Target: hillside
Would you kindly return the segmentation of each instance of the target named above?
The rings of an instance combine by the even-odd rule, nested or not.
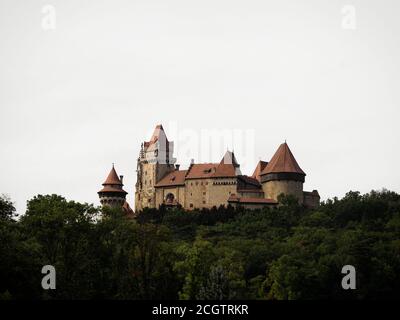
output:
[[[92,205],[77,203],[56,195],[40,195],[28,201],[27,212],[17,220],[11,201],[3,197],[0,202],[0,298],[5,299],[257,299],[379,299],[400,297],[400,195],[384,190],[363,195],[350,191],[344,198],[325,201],[317,208],[312,210],[301,207],[290,197],[282,197],[280,208],[249,211],[226,208],[187,212],[177,209],[144,210],[136,219],[127,218],[117,211],[97,208]],[[42,266],[52,264],[57,271],[57,290],[46,291],[41,288]],[[354,265],[357,273],[357,290],[343,290],[341,285],[343,265]]]

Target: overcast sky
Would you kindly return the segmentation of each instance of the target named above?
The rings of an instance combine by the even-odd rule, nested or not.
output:
[[[227,148],[234,148],[244,174],[252,174],[258,159],[269,160],[279,145],[286,139],[300,166],[307,173],[305,190],[318,189],[323,199],[343,195],[350,190],[365,192],[383,187],[400,192],[400,124],[400,9],[399,1],[282,0],[278,1],[186,0],[92,0],[24,0],[0,0],[0,193],[8,194],[16,204],[19,214],[24,212],[27,200],[38,194],[56,193],[72,200],[99,204],[97,194],[114,161],[118,173],[123,175],[129,203],[133,206],[136,162],[141,142],[149,139],[156,124],[162,123],[170,140],[174,140],[178,161],[184,169],[194,157],[196,162],[218,162]],[[207,140],[201,137],[214,132],[232,134],[231,143],[216,134],[209,152],[203,150]]]

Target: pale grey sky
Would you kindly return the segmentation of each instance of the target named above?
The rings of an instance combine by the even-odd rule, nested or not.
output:
[[[305,190],[318,189],[323,199],[343,195],[350,190],[365,192],[384,187],[400,192],[399,110],[400,100],[400,1],[282,0],[278,1],[186,0],[92,0],[24,0],[0,0],[0,193],[6,193],[15,201],[19,213],[24,213],[26,201],[37,194],[57,193],[69,199],[98,204],[97,192],[114,162],[118,173],[123,174],[129,201],[133,207],[136,161],[141,141],[149,139],[156,124],[162,123],[170,140],[175,140],[178,161],[184,168],[189,164],[190,154],[178,151],[189,142],[187,137],[219,129],[242,133],[246,145],[241,148],[238,142],[211,151],[207,160],[197,144],[193,144],[193,157],[208,162],[220,160],[226,147],[233,147],[244,174],[251,174],[259,158],[269,160],[285,138],[301,167],[307,173]],[[348,29],[348,15],[341,10],[347,5],[355,6],[355,29]],[[55,29],[46,29],[48,13],[46,5],[54,6],[56,16]]]

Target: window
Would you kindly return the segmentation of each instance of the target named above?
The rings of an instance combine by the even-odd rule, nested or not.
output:
[[[173,203],[174,199],[174,195],[172,193],[168,193],[165,200],[166,200],[167,203]]]
[[[203,200],[203,204],[206,204],[206,202],[207,201]]]
[[[190,208],[193,208],[193,203],[190,203]]]
[[[203,195],[206,195],[206,192],[203,192]]]

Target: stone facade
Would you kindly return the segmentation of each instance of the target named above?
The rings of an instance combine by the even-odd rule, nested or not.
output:
[[[275,180],[277,181],[270,181],[262,183],[262,188],[265,195],[266,193],[270,199],[278,200],[278,196],[281,194],[293,195],[297,198],[300,204],[303,204],[303,182],[299,181]]]
[[[156,128],[149,142],[143,142],[137,164],[137,179],[135,197],[135,210],[140,211],[146,208],[157,208],[162,205],[169,206],[180,206],[188,210],[217,207],[230,204],[236,207],[244,207],[250,209],[257,209],[267,206],[278,206],[278,195],[283,194],[294,195],[302,205],[316,207],[319,203],[319,196],[317,191],[309,192],[303,192],[303,185],[305,174],[298,165],[286,143],[282,144],[272,158],[270,162],[260,161],[252,176],[241,175],[240,166],[237,162],[233,153],[228,151],[219,163],[208,163],[198,164],[192,163],[187,170],[180,170],[179,165],[175,165],[176,159],[173,158],[173,142],[169,142],[161,125]]]

